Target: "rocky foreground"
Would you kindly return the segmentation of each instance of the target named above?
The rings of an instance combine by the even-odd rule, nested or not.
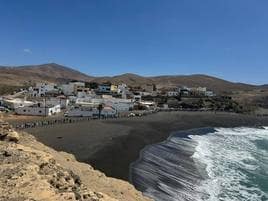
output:
[[[107,177],[102,173],[95,170],[87,164],[77,162],[73,155],[62,152],[58,152],[36,141],[34,137],[26,133],[18,133],[7,123],[0,120],[0,201],[55,201],[68,200],[73,201],[77,200],[86,201],[149,201],[150,199],[146,198],[131,185],[124,181]]]

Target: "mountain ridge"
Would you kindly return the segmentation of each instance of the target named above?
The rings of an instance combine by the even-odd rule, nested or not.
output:
[[[170,75],[148,76],[143,76],[131,73],[125,73],[120,75],[112,76],[94,77],[81,72],[72,68],[61,65],[54,63],[50,63],[46,64],[34,65],[12,66],[0,66],[0,84],[5,85],[12,85],[17,86],[24,85],[30,82],[31,83],[43,81],[60,83],[65,82],[72,80],[76,80],[90,82],[96,82],[100,83],[105,82],[110,82],[116,84],[125,83],[131,86],[137,86],[149,84],[154,84],[161,88],[171,88],[180,86],[199,87],[206,87],[217,92],[234,91],[247,90],[251,90],[264,87],[266,88],[268,86],[260,86],[242,83],[238,83],[224,80],[224,79],[202,74],[184,75]]]

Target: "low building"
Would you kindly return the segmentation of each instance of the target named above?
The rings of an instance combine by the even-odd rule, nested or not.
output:
[[[74,93],[75,94],[77,95],[79,92],[85,93],[86,94],[90,92],[90,89],[84,86],[76,86],[75,84]]]
[[[167,94],[167,96],[172,97],[178,96],[179,94],[179,92],[177,91],[168,91]]]
[[[117,93],[120,94],[125,93],[126,94],[128,90],[127,85],[123,83],[117,86]]]
[[[144,91],[145,92],[140,92],[138,93],[142,96],[152,96],[152,92],[148,92]]]
[[[41,97],[45,96],[48,92],[57,92],[58,90],[56,84],[52,83],[37,83],[35,87],[31,87],[29,88],[29,92],[32,97]]]
[[[113,85],[112,83],[110,90],[112,93],[118,93],[118,86],[117,85]]]
[[[53,105],[42,106],[41,104],[34,104],[34,105],[19,107],[15,109],[15,113],[19,115],[23,115],[40,116],[49,116],[54,115],[60,112],[61,111],[60,106],[60,105],[51,106]]]
[[[142,101],[138,103],[143,106],[149,110],[152,110],[156,108],[156,103],[152,101]]]
[[[61,85],[61,89],[64,95],[68,96],[72,95],[76,95],[78,93],[76,92],[83,91],[87,90],[88,91],[89,89],[85,87],[85,83],[83,82],[69,82],[71,83]]]
[[[128,99],[111,98],[107,98],[109,99],[104,99],[104,101],[103,101],[106,106],[109,106],[114,109],[118,112],[130,111],[133,108],[134,104],[132,100]]]
[[[17,99],[5,99],[1,100],[3,101],[3,106],[7,107],[8,108],[13,110],[19,107],[27,106],[32,105],[35,103],[31,101],[27,101],[23,99],[15,98]]]
[[[98,86],[98,92],[101,93],[110,93],[111,91],[111,85],[109,84],[102,84]]]
[[[101,116],[106,117],[112,117],[116,116],[117,112],[116,109],[110,106],[104,106],[104,107],[101,112]]]
[[[47,105],[60,105],[61,109],[64,109],[68,107],[69,103],[69,99],[64,96],[59,96],[57,97],[52,97],[45,101]]]
[[[81,98],[77,98],[75,104],[77,106],[83,106],[98,107],[98,105],[102,104],[114,108],[117,112],[128,111],[133,108],[134,102],[130,99],[115,98],[110,95],[102,95],[101,98],[89,97]]]
[[[134,99],[135,102],[141,102],[142,98],[142,96],[140,95],[134,95],[133,99]]]
[[[113,108],[109,106],[104,106],[101,111],[101,112],[95,107],[83,105],[84,106],[77,106],[73,108],[72,108],[65,113],[67,117],[90,117],[99,116],[99,111],[101,116],[102,117],[115,117],[117,115],[117,111]]]
[[[84,106],[76,106],[68,110],[65,114],[66,116],[71,117],[93,117],[94,114],[97,113],[97,109],[95,108],[90,107],[92,106],[88,106],[82,105]]]
[[[189,96],[190,95],[190,91],[187,89],[180,89],[180,95],[183,96]]]
[[[0,97],[0,106],[4,106],[3,105],[4,102],[2,97]]]
[[[191,88],[190,89],[191,95],[196,96],[204,96],[207,90],[206,87],[193,87]]]
[[[205,96],[211,97],[215,96],[214,92],[212,91],[206,91],[205,94]]]
[[[117,94],[120,94],[123,99],[127,99],[127,98],[131,97],[132,94],[129,90],[129,89],[126,84],[122,83],[123,84],[118,85],[118,89]]]
[[[156,88],[154,84],[145,84],[140,87],[146,92],[153,93],[151,92],[155,91],[155,87]]]

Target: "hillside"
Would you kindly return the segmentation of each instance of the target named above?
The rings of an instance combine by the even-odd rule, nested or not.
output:
[[[163,86],[163,87],[167,85],[181,86],[198,87],[198,86],[205,87],[216,92],[228,92],[233,91],[248,90],[252,90],[256,88],[257,88],[257,86],[246,84],[240,83],[236,83],[228,81],[214,77],[205,75],[187,75],[183,76],[164,76],[154,77],[153,79],[157,85]]]
[[[167,88],[181,86],[197,87],[198,86],[206,87],[218,93],[225,92],[241,91],[245,91],[252,90],[260,88],[267,88],[267,86],[260,87],[246,84],[230,82],[225,80],[210,76],[204,75],[176,75],[172,76],[166,75],[167,76],[145,77],[134,74],[128,73],[116,76],[110,77],[92,77],[71,68],[60,65],[53,63],[48,64],[38,65],[33,65],[13,67],[8,67],[4,66],[0,67],[0,88],[5,89],[10,88],[14,89],[18,86],[28,85],[36,82],[45,81],[60,83],[70,80],[92,81],[100,83],[106,82],[110,82],[115,84],[124,83],[128,84],[130,86],[140,86],[146,84],[154,84],[160,88]]]
[[[172,76],[166,75],[168,76],[145,77],[144,77],[130,73],[112,77],[103,77],[92,79],[99,83],[108,81],[116,84],[121,83],[125,83],[131,86],[139,86],[145,84],[154,84],[160,88],[169,88],[181,86],[196,87],[200,86],[202,87],[206,87],[216,92],[224,92],[239,91],[243,91],[252,90],[258,88],[258,86],[251,85],[247,84],[230,82],[225,80],[210,76],[204,75],[188,75],[182,76],[178,75]]]
[[[126,83],[127,85],[132,86],[139,86],[145,84],[151,84],[155,82],[150,78],[137,75],[136,74],[126,73],[121,75],[110,77],[98,77],[92,80],[99,83],[106,82],[110,82],[114,84]]]
[[[76,80],[89,81],[93,78],[89,76],[73,69],[58,64],[52,63],[48,63],[50,64],[34,65],[22,66],[14,67],[0,66],[0,84],[2,85],[17,86],[25,85],[25,84],[43,81],[55,82],[57,83],[62,82],[66,80]]]
[[[150,199],[146,198],[131,185],[124,181],[108,177],[98,171],[93,169],[90,165],[77,162],[73,155],[56,151],[35,140],[34,137],[26,133],[17,133],[10,125],[0,120],[0,201],[14,200],[56,201],[54,200],[63,201],[67,200],[74,201],[137,201],[149,201]]]

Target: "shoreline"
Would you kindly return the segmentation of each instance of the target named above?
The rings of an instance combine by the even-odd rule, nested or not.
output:
[[[216,132],[215,128],[211,127],[204,127],[202,128],[196,128],[187,130],[177,131],[178,132],[174,131],[172,132],[167,139],[157,143],[151,144],[146,145],[143,149],[140,150],[139,158],[135,161],[132,162],[129,167],[129,182],[135,186],[133,183],[133,177],[132,179],[133,173],[132,175],[133,167],[141,162],[144,157],[144,153],[148,151],[152,146],[159,146],[164,145],[169,143],[172,138],[176,137],[190,139],[189,136],[190,135],[206,135],[210,133],[214,133]]]
[[[162,112],[142,117],[129,118],[125,119],[113,119],[84,122],[80,122],[68,125],[54,125],[49,127],[26,129],[26,131],[30,133],[43,143],[59,151],[68,152],[74,154],[78,161],[85,162],[92,165],[94,168],[103,172],[108,176],[114,177],[128,181],[130,164],[136,161],[140,155],[140,151],[148,145],[162,142],[168,138],[173,132],[206,127],[235,127],[246,126],[250,127],[258,125],[268,126],[268,117],[258,117],[246,115],[223,113],[203,112],[179,112]]]
[[[254,194],[251,198],[255,198],[257,196],[261,201],[262,195],[267,195],[267,186],[264,179],[260,179],[267,176],[264,171],[265,167],[259,164],[265,163],[265,159],[261,157],[264,149],[266,150],[268,127],[260,128],[239,127],[231,128],[215,128],[209,127],[176,132],[170,135],[167,140],[147,146],[141,150],[139,159],[134,162],[130,165],[130,182],[135,188],[154,200],[160,201],[181,200],[207,200],[215,195],[222,199],[221,192],[234,198],[237,196],[243,201],[247,196],[242,196],[236,190],[227,187],[241,182],[239,186],[245,194]],[[256,186],[256,191],[252,193],[246,185],[252,185]],[[228,175],[222,182],[222,175]],[[221,189],[222,186],[223,191],[214,191],[213,189]],[[253,178],[261,178],[257,180]]]

